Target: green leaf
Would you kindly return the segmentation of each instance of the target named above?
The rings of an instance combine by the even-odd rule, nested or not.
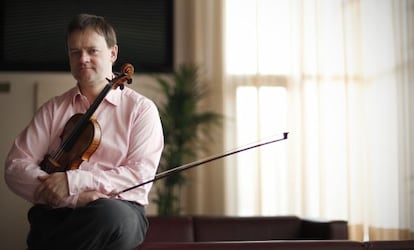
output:
[[[213,112],[200,112],[198,109],[199,103],[208,95],[208,87],[201,79],[199,67],[195,64],[181,64],[170,78],[155,76],[156,81],[159,86],[163,101],[158,105],[163,128],[165,145],[159,167],[159,171],[165,171],[195,160],[200,152],[205,151],[207,143],[203,143],[203,140],[212,141],[211,127],[219,125],[223,116]],[[158,215],[178,215],[181,211],[180,201],[181,189],[186,182],[186,178],[184,174],[180,172],[162,180],[162,187],[157,190],[157,198],[152,200],[158,205]]]

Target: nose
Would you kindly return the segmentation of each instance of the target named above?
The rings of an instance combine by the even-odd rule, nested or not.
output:
[[[89,54],[85,51],[81,51],[80,55],[79,56],[79,60],[82,64],[83,63],[89,62],[90,58]]]

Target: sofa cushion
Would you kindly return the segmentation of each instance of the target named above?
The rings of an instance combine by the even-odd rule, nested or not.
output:
[[[413,250],[414,248],[414,240],[401,240],[399,241],[372,241],[366,242],[364,243],[366,247],[367,250]]]
[[[253,241],[235,242],[205,242],[183,243],[176,242],[166,243],[145,243],[136,249],[139,250],[195,250],[193,249],[202,250],[260,250],[288,250],[300,250],[304,249],[309,250],[364,250],[364,246],[361,242],[349,241],[267,241],[251,242]]]
[[[199,242],[206,241],[253,241],[276,240],[281,240],[298,239],[300,235],[301,219],[295,216],[253,217],[225,217],[193,216],[194,230],[194,239]]]

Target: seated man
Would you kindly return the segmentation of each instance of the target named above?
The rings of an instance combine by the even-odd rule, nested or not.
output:
[[[148,205],[148,195],[151,183],[129,191],[114,195],[127,188],[154,178],[163,148],[163,133],[158,111],[154,103],[142,95],[127,87],[114,89],[107,94],[94,113],[97,120],[101,135],[99,145],[88,161],[81,161],[77,168],[59,172],[45,170],[41,163],[45,156],[52,153],[62,142],[65,124],[74,114],[85,113],[107,84],[109,79],[113,78],[112,66],[118,56],[118,48],[114,28],[102,17],[85,14],[77,15],[70,23],[67,32],[67,45],[71,72],[76,82],[76,86],[59,96],[49,100],[38,110],[30,123],[16,138],[6,160],[5,179],[10,189],[18,195],[34,204],[28,213],[30,231],[27,241],[28,249],[132,249],[141,243],[144,239],[148,224],[143,206]]]

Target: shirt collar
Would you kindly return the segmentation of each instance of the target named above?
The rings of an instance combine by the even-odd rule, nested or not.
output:
[[[109,92],[106,96],[104,100],[105,100],[114,105],[115,106],[119,105],[121,93],[121,91],[119,87],[117,88],[109,91]]]
[[[106,101],[111,104],[118,107],[120,100],[121,91],[118,86],[118,88],[110,90],[105,97],[103,101]],[[79,88],[78,85],[72,89],[71,91],[72,101],[74,105],[78,99],[82,97],[82,93],[81,93]]]

